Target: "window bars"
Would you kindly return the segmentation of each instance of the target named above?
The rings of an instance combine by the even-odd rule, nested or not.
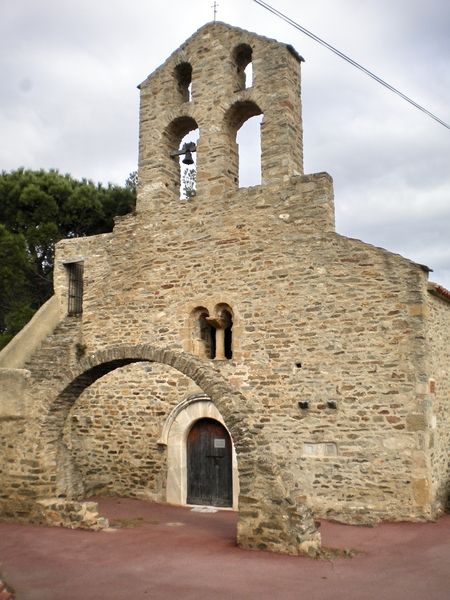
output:
[[[83,262],[74,262],[66,265],[69,277],[68,294],[68,316],[74,316],[82,314],[83,294],[83,272],[84,266]]]

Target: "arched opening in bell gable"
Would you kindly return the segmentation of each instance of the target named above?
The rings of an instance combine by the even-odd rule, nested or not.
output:
[[[253,81],[252,49],[250,45],[242,43],[238,45],[233,52],[233,57],[235,66],[236,80],[236,91],[243,90],[252,87]]]
[[[262,115],[258,115],[248,119],[237,132],[236,141],[237,141],[239,156],[239,170],[238,179],[240,188],[244,187],[248,187],[261,184],[261,131]]]
[[[190,102],[192,98],[192,67],[190,63],[186,62],[183,62],[175,66],[174,74],[177,84],[177,90],[179,94],[179,97],[182,102]]]
[[[200,131],[197,122],[191,116],[182,116],[173,120],[164,132],[165,143],[167,162],[166,161],[167,182],[166,184],[174,194],[174,196],[185,200],[195,196],[196,192],[197,148]]]
[[[200,132],[198,128],[191,131],[181,140],[179,149],[188,148],[193,144],[195,145],[195,150],[189,150],[187,154],[183,154],[179,157],[180,173],[180,199],[184,200],[188,200],[196,195],[197,185],[197,146]]]
[[[261,157],[261,125],[263,117],[263,112],[255,102],[251,101],[238,101],[229,109],[226,115],[226,124],[228,128],[230,139],[230,159],[229,164],[235,180],[240,188],[255,185],[260,185],[262,180]]]

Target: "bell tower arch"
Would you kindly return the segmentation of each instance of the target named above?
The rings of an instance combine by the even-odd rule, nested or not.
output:
[[[179,178],[177,153],[180,135],[198,126],[201,135],[195,149],[197,155],[196,196],[219,197],[232,193],[238,189],[238,152],[236,142],[236,134],[240,126],[248,119],[256,115],[263,115],[261,127],[261,159],[262,185],[276,185],[288,180],[292,176],[303,174],[302,130],[300,94],[300,66],[302,59],[291,46],[217,22],[205,25],[189,39],[160,67],[139,86],[141,96],[140,113],[139,178],[137,212],[143,212],[156,202],[178,201]],[[248,74],[249,65],[252,70],[251,79]]]

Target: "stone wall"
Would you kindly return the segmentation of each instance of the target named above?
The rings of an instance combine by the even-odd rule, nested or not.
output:
[[[25,434],[26,423],[24,419],[11,419],[2,418],[0,421],[0,479],[1,483],[0,490],[0,501],[6,500],[11,497],[17,494],[19,489],[23,488],[22,482],[24,476],[30,477],[30,464],[25,464],[21,461],[31,461],[30,457],[21,456],[17,449]]]
[[[99,515],[97,502],[80,502],[57,498],[52,498],[34,501],[18,498],[0,502],[0,520],[10,522],[29,523],[73,529],[84,529],[97,531],[110,527],[107,519]]]
[[[232,385],[250,398],[271,440],[274,456],[293,476],[293,489],[298,498],[307,498],[319,514],[345,519],[408,518],[424,516],[426,500],[415,492],[413,481],[424,479],[414,472],[425,458],[422,446],[424,432],[416,428],[416,416],[422,411],[419,395],[427,373],[420,337],[425,334],[421,310],[426,298],[426,275],[418,266],[398,256],[331,232],[332,220],[330,181],[327,175],[294,179],[273,197],[263,186],[242,191],[220,208],[216,199],[198,195],[189,202],[164,204],[151,220],[139,215],[121,220],[107,242],[106,264],[95,249],[93,261],[83,246],[94,241],[72,240],[58,244],[58,265],[68,255],[85,254],[85,305],[82,343],[87,353],[119,342],[142,343],[151,341],[162,346],[192,352],[189,316],[197,305],[210,308],[224,302],[233,309],[233,360],[214,362]],[[63,267],[56,267],[56,285],[64,279]],[[113,387],[109,394],[114,397],[121,392]],[[299,402],[306,402],[309,408],[299,409]]]
[[[85,495],[107,494],[142,497],[161,502],[166,502],[167,457],[165,447],[158,445],[163,426],[172,409],[190,395],[201,390],[190,379],[171,368],[149,363],[141,363],[120,368],[100,379],[83,392],[71,409],[65,425],[64,440],[71,453],[75,465],[82,477]]]
[[[431,482],[433,493],[438,509],[449,505],[450,491],[450,419],[449,408],[450,386],[450,309],[449,298],[429,294],[429,306],[427,338],[430,349],[430,379],[428,383],[427,422],[429,429],[429,438],[431,477]]]

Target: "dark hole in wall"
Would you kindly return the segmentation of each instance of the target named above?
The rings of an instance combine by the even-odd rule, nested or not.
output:
[[[224,333],[224,353],[226,359],[232,359],[233,354],[232,349],[232,328],[233,322],[231,313],[227,310],[223,310],[222,315],[226,322]]]
[[[232,359],[233,354],[232,353],[232,330],[231,326],[225,329],[225,357],[228,359]]]
[[[175,67],[175,76],[177,80],[178,84],[178,89],[183,101],[188,102],[191,100],[191,94],[192,72],[192,66],[188,62],[183,62]]]
[[[252,61],[252,48],[247,44],[240,44],[235,48],[234,53],[234,58],[236,66],[237,76],[237,91],[244,89],[251,86],[252,82],[249,77],[247,79],[246,70],[248,66]]]
[[[213,326],[212,326],[206,321],[207,313],[202,313],[199,317],[200,334],[201,338],[204,342],[205,346],[205,353],[207,358],[213,359],[216,353],[215,330]]]

